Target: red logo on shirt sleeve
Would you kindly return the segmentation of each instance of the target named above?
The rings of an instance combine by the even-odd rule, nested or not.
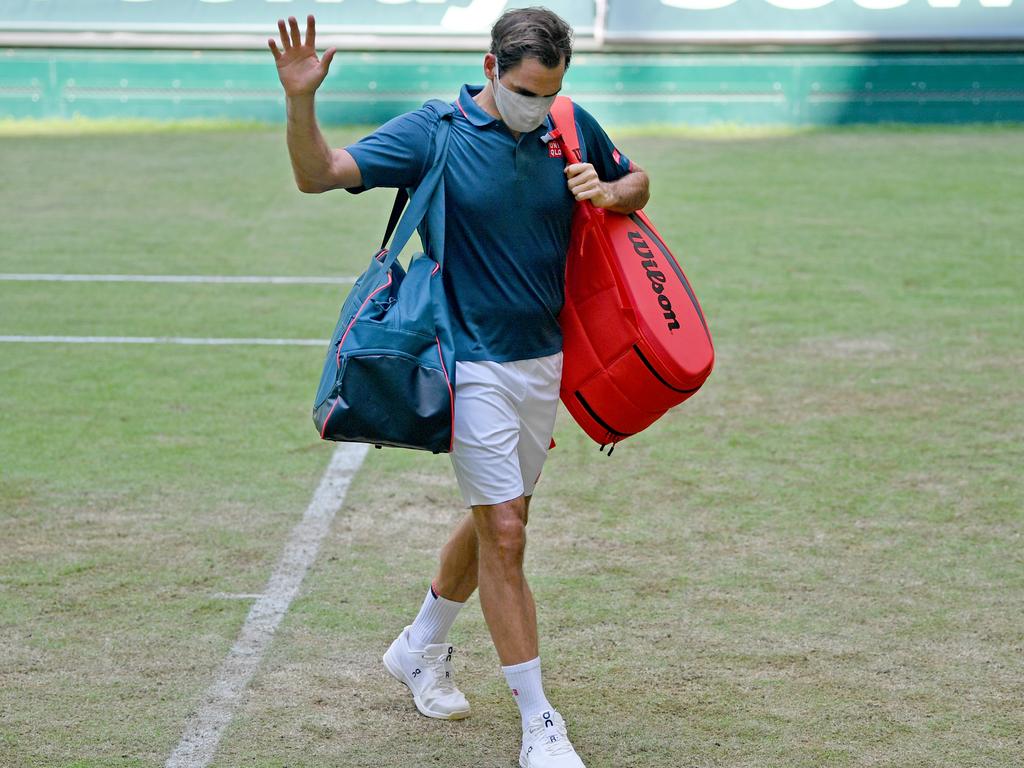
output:
[[[621,154],[617,149],[613,149],[612,157],[614,162],[619,165],[621,161]]]

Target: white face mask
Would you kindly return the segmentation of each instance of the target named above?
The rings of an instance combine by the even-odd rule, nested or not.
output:
[[[512,91],[499,82],[499,74],[496,62],[493,84],[496,105],[504,122],[511,130],[523,133],[532,131],[540,126],[544,121],[556,97],[527,96]]]

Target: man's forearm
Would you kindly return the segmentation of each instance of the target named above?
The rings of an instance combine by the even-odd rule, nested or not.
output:
[[[630,214],[644,207],[649,200],[649,176],[641,169],[637,169],[616,181],[605,183],[612,197],[613,201],[611,205],[605,206],[608,210],[623,214]]]
[[[313,94],[301,96],[290,96],[286,98],[287,112],[287,143],[293,171],[298,188],[304,192],[322,192],[331,187],[332,153],[323,136],[316,120]]]

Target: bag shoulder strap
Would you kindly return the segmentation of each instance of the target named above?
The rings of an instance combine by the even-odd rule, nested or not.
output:
[[[381,246],[382,263],[386,270],[397,259],[430,208],[431,199],[443,176],[452,116],[455,110],[454,105],[433,98],[423,105],[438,116],[438,124],[435,132],[433,145],[434,155],[431,165],[423,179],[410,196],[409,191],[404,189],[398,189]],[[388,242],[392,237],[394,233],[394,238],[389,249]],[[403,215],[407,203],[409,204]]]
[[[584,155],[576,125],[573,101],[568,97],[557,96],[550,112],[554,129],[551,133],[552,138],[557,139],[562,150],[566,164],[584,162]]]
[[[403,188],[398,188],[395,198],[380,248],[382,252],[387,250],[387,243],[391,238],[400,219],[404,209],[409,199],[409,195],[407,189]]]

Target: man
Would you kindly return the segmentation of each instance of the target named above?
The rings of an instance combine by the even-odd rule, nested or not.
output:
[[[470,706],[454,682],[448,633],[462,604],[479,588],[481,607],[522,719],[523,735],[520,764],[523,768],[584,768],[566,734],[565,721],[547,699],[542,686],[534,600],[522,571],[530,500],[549,448],[558,403],[562,340],[557,318],[563,303],[565,260],[576,199],[625,214],[643,207],[649,197],[647,175],[618,152],[593,117],[577,106],[576,114],[587,161],[566,167],[545,119],[571,60],[571,28],[547,8],[509,10],[493,25],[491,49],[483,58],[484,86],[464,86],[455,104],[445,174],[446,213],[444,285],[451,309],[456,349],[456,406],[452,463],[466,505],[471,508],[440,553],[440,567],[415,620],[393,642],[384,657],[385,669],[409,687],[419,712],[431,718],[457,719],[469,716]],[[318,193],[338,188],[358,192],[375,187],[415,187],[429,168],[437,114],[425,108],[399,116],[359,142],[344,149],[329,149],[315,120],[314,94],[328,72],[335,48],[316,59],[314,17],[308,16],[305,44],[295,18],[278,22],[282,51],[268,39],[287,98],[287,142],[297,186],[303,192]]]

